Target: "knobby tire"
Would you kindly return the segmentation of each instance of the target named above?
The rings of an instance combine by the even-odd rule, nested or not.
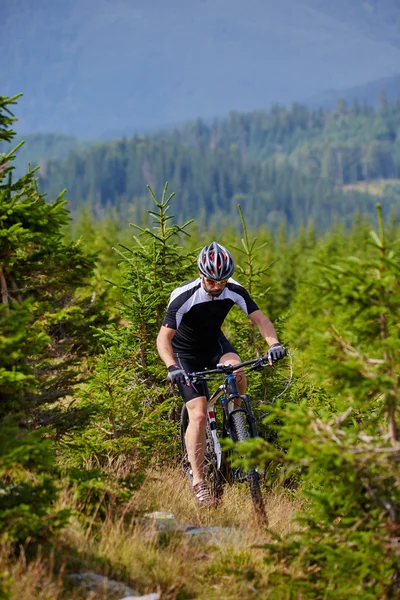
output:
[[[260,477],[258,471],[255,469],[251,469],[244,474],[249,485],[253,505],[258,518],[264,525],[268,525],[268,520],[266,512],[265,505],[260,485]],[[237,441],[246,441],[250,436],[244,414],[243,412],[236,412],[231,415],[234,430],[236,435]]]

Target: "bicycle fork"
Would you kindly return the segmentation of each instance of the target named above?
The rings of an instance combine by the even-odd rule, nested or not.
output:
[[[258,433],[255,419],[252,411],[249,394],[239,394],[237,390],[235,376],[231,375],[227,377],[227,390],[223,384],[216,391],[210,399],[207,409],[207,427],[211,436],[209,436],[212,440],[217,461],[217,468],[220,469],[222,464],[222,450],[220,442],[218,438],[215,414],[215,402],[219,399],[224,412],[225,422],[229,430],[228,432],[231,439],[235,440],[236,436],[232,429],[231,415],[237,412],[243,412],[250,428],[251,433],[251,437],[257,437]],[[234,408],[234,399],[240,398],[244,403],[244,407]]]
[[[220,443],[218,438],[217,431],[217,426],[215,417],[215,413],[214,406],[208,406],[207,409],[207,414],[208,420],[207,427],[210,427],[211,437],[213,442],[214,450],[217,460],[217,467],[218,471],[221,467],[222,461],[222,451]]]

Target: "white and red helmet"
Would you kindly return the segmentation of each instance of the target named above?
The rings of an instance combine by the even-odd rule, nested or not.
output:
[[[229,278],[234,273],[234,261],[232,256],[228,250],[223,246],[214,241],[209,246],[205,246],[201,251],[198,258],[198,267],[201,274],[206,277],[217,281]]]

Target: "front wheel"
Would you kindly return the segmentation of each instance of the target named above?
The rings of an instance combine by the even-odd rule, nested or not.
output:
[[[266,512],[265,505],[260,486],[260,476],[257,469],[253,468],[246,472],[244,476],[249,484],[252,501],[258,518],[264,525],[268,525],[268,518]],[[231,415],[232,423],[236,439],[235,441],[245,441],[251,437],[248,428],[246,420],[243,412],[236,412]]]

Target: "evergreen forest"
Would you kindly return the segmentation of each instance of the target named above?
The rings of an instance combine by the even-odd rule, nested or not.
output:
[[[288,107],[275,105],[268,111],[260,110],[248,113],[231,112],[227,119],[208,123],[199,118],[175,130],[102,142],[96,142],[82,148],[83,143],[68,146],[68,140],[62,136],[31,139],[32,159],[40,160],[40,189],[53,198],[64,187],[68,192],[69,207],[73,215],[85,205],[98,220],[112,209],[120,220],[141,221],[152,203],[145,188],[148,184],[160,194],[166,180],[176,194],[175,212],[185,219],[195,218],[201,228],[217,223],[219,229],[233,222],[239,227],[240,221],[236,207],[241,203],[249,226],[256,229],[260,223],[278,230],[282,225],[289,232],[298,233],[299,229],[313,223],[317,233],[327,232],[334,222],[343,222],[349,227],[355,215],[366,213],[373,217],[377,197],[381,203],[384,216],[388,216],[398,205],[400,173],[400,101],[389,102],[382,92],[377,108],[356,102],[351,105],[341,98],[331,110],[312,108],[296,103]]]
[[[377,109],[339,102],[333,111],[313,110],[297,105],[246,114],[232,113],[227,120],[210,124],[199,120],[173,132],[95,144],[21,173],[14,170],[20,146],[15,141],[18,96],[0,98],[0,597],[9,600],[109,600],[123,597],[103,582],[119,581],[139,596],[152,593],[162,600],[264,598],[274,600],[373,600],[400,597],[400,538],[399,417],[400,229],[397,213],[400,173],[400,101],[390,104],[383,96]],[[179,430],[180,398],[156,352],[155,341],[172,289],[197,275],[196,258],[201,248],[215,239],[232,251],[236,265],[235,275],[274,323],[288,358],[248,378],[260,437],[238,447],[239,463],[259,467],[269,520],[268,528],[258,526],[246,485],[227,486],[218,509],[198,510],[182,472]],[[268,349],[241,311],[232,309],[223,330],[245,361],[264,354]],[[179,521],[225,533],[220,541],[185,536],[182,529],[155,531],[145,523],[151,511],[173,513]],[[103,577],[95,589],[82,584],[81,573]]]

